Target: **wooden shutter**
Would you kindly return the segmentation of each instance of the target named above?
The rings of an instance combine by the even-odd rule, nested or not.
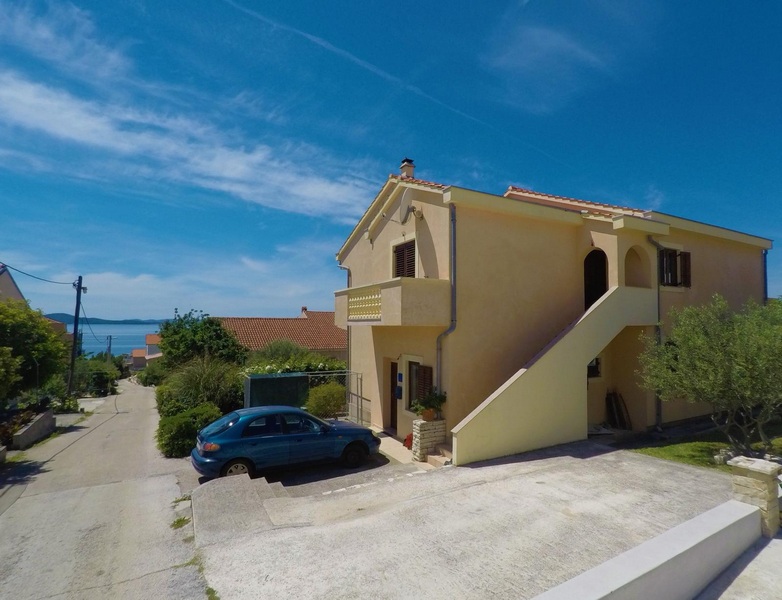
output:
[[[686,287],[691,287],[691,254],[688,252],[679,252],[681,277],[679,282],[681,286]]]
[[[429,366],[419,365],[418,369],[418,373],[416,395],[416,400],[421,400],[432,391],[433,383],[433,369]]]
[[[415,240],[398,245],[394,249],[394,277],[415,277]]]

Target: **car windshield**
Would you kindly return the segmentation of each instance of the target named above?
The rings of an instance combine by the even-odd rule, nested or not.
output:
[[[202,436],[216,435],[224,432],[234,425],[238,420],[240,416],[237,412],[232,412],[224,416],[203,428],[200,433]]]

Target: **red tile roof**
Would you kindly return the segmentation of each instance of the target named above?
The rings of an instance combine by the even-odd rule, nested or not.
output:
[[[347,346],[347,332],[334,324],[334,312],[322,311],[310,311],[303,309],[301,316],[290,318],[239,317],[216,317],[226,329],[234,333],[240,343],[251,350],[260,350],[274,340],[288,340],[302,347],[313,350],[344,350]]]
[[[539,192],[529,189],[513,186],[509,186],[504,195],[506,198],[520,199],[515,196],[524,196],[524,200],[573,211],[586,212],[607,216],[627,215],[645,218],[650,217],[649,212],[641,209],[583,200]]]
[[[146,351],[145,347],[140,349],[132,349],[131,354],[132,358],[142,358],[146,357]]]
[[[405,177],[398,174],[393,174],[393,173],[389,175],[389,179],[392,180],[408,183],[412,183],[425,186],[432,187],[439,189],[445,189],[449,187],[449,185],[433,182],[428,181],[410,177]]]
[[[148,345],[158,345],[160,342],[160,334],[147,334],[145,339],[145,343]]]

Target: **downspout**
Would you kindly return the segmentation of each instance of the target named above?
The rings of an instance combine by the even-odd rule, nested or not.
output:
[[[763,303],[764,305],[768,304],[768,279],[767,258],[768,252],[767,248],[762,250],[763,260],[763,268],[764,284]]]
[[[352,328],[348,323],[347,328],[347,355],[346,368],[349,373],[351,370],[351,338]],[[350,288],[352,283],[352,275],[349,267],[347,267],[341,264],[337,264],[338,268],[342,269],[346,271],[347,279],[347,288]]]
[[[649,234],[646,239],[657,249],[657,261],[654,277],[656,282],[657,304],[657,322],[655,326],[655,336],[657,344],[661,344],[662,336],[660,324],[661,320],[660,291],[660,279],[659,275],[660,269],[659,263],[660,259],[660,251],[665,248],[660,244]],[[655,427],[659,432],[662,428],[662,402],[658,394],[655,392]]]
[[[438,335],[436,345],[436,386],[438,391],[442,392],[442,342],[443,338],[449,335],[456,329],[457,321],[456,292],[456,278],[457,274],[456,263],[456,208],[455,204],[449,203],[450,221],[450,271],[449,275],[450,283],[451,309],[450,324],[448,328]]]

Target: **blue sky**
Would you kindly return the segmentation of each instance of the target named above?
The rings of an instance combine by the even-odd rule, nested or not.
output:
[[[544,192],[656,210],[782,240],[782,2],[652,1],[405,2],[401,3],[227,0],[34,2],[3,0],[0,4],[0,201],[4,224],[0,242],[0,262],[47,279],[69,282],[81,274],[89,291],[83,301],[88,316],[110,318],[164,318],[190,307],[220,316],[295,316],[303,304],[314,310],[333,310],[333,292],[346,282],[333,257],[355,223],[403,156],[415,158],[418,177],[500,194],[512,183]],[[73,312],[74,290],[13,274],[32,306],[48,312]],[[769,295],[782,295],[782,253],[769,253]]]

